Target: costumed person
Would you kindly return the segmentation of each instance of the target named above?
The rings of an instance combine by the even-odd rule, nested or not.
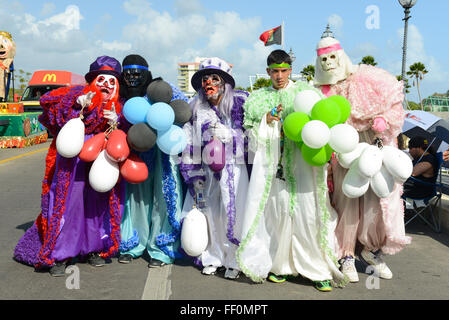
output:
[[[0,31],[0,102],[5,101],[5,97],[7,96],[6,87],[8,75],[10,71],[10,67],[12,63],[15,56],[16,50],[15,42],[13,41],[10,33],[5,31]]]
[[[335,238],[334,231],[337,220],[337,215],[330,205],[327,186],[327,165],[319,167],[308,165],[294,141],[284,138],[281,120],[294,111],[294,100],[297,93],[306,90],[311,90],[322,96],[316,89],[304,82],[299,81],[295,83],[288,79],[292,70],[292,60],[284,50],[275,50],[267,58],[267,72],[272,81],[272,87],[260,89],[251,93],[244,105],[244,126],[249,132],[249,146],[255,153],[247,199],[243,229],[243,237],[237,253],[237,259],[242,271],[255,282],[261,282],[265,279],[278,283],[285,281],[287,277],[300,275],[311,280],[318,291],[331,291],[333,286],[343,286],[345,281],[343,274],[339,271],[339,267],[335,252]]]
[[[80,117],[85,125],[84,141],[97,134],[106,131],[111,124],[122,120],[119,98],[119,79],[121,72],[120,62],[110,56],[101,56],[94,61],[85,77],[88,84],[84,86],[62,87],[46,93],[40,100],[43,111],[38,120],[45,126],[54,137],[46,158],[46,167],[42,187],[41,213],[31,228],[27,230],[15,248],[14,257],[17,261],[31,265],[38,269],[49,267],[50,275],[61,276],[65,274],[65,268],[69,260],[78,256],[82,259],[87,258],[88,263],[94,266],[103,266],[108,258],[116,254],[120,244],[120,221],[123,208],[124,186],[119,182],[109,192],[96,192],[89,183],[89,174],[92,164],[81,160],[79,156],[69,158],[63,157],[58,151],[57,144],[58,135],[69,120]]]
[[[370,65],[353,65],[341,46],[339,41],[331,37],[323,37],[318,44],[314,83],[326,96],[339,95],[344,97],[351,103],[351,113],[346,123],[354,127],[359,133],[360,142],[374,144],[377,138],[381,139],[383,145],[397,147],[397,138],[401,131],[405,115],[402,104],[404,98],[402,82],[397,81],[395,77],[384,70]],[[364,195],[358,198],[350,198],[344,195],[342,188],[343,181],[348,169],[343,168],[337,161],[333,161],[331,166],[334,189],[332,196],[332,203],[339,214],[339,220],[336,230],[339,248],[339,259],[341,259],[342,270],[349,278],[352,283],[359,280],[354,259],[357,239],[364,247],[360,254],[360,258],[373,267],[376,274],[380,277],[386,279],[391,279],[393,275],[391,271],[382,259],[383,254],[395,254],[404,248],[411,240],[405,233],[403,214],[404,210],[401,198],[402,190],[402,185],[395,183],[393,191],[388,197],[380,199],[370,188]]]
[[[185,124],[183,128],[187,136],[188,143],[182,158],[180,169],[189,191],[186,196],[183,211],[183,217],[197,204],[197,200],[203,199],[204,203],[203,207],[199,209],[206,216],[209,233],[209,242],[206,249],[198,258],[203,267],[202,273],[206,275],[215,274],[218,267],[226,267],[225,277],[229,279],[236,279],[240,273],[235,254],[241,239],[241,225],[244,212],[248,186],[248,174],[245,157],[245,140],[243,125],[243,105],[248,95],[246,91],[234,90],[235,82],[231,74],[231,67],[227,62],[217,57],[212,57],[202,61],[197,72],[192,77],[191,82],[193,87],[198,93],[190,103],[193,115],[191,121]],[[218,144],[218,149],[211,146]],[[208,158],[213,153],[212,158]]]
[[[146,151],[138,150],[133,146],[137,154],[145,163],[149,171],[148,178],[143,182],[138,184],[126,183],[126,202],[121,224],[121,238],[120,253],[118,261],[122,263],[129,263],[134,259],[143,255],[146,249],[150,257],[148,267],[158,267],[173,263],[175,258],[183,256],[178,251],[180,244],[180,223],[183,200],[183,188],[176,157],[171,156],[161,151],[159,147],[155,145]],[[147,89],[150,84],[154,84],[163,78],[153,78],[146,61],[141,55],[132,54],[124,58],[121,91],[121,96],[127,100],[136,97],[147,97]],[[170,84],[173,93],[171,101],[179,100],[188,101],[185,95],[176,87]],[[153,133],[153,137],[155,142],[157,133]],[[149,126],[145,127],[150,130]]]

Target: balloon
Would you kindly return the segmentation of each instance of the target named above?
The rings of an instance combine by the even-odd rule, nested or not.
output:
[[[370,184],[371,188],[376,195],[380,198],[385,198],[387,197],[393,192],[394,184],[395,183],[393,177],[383,165],[380,170],[370,179]]]
[[[130,150],[127,141],[127,137],[126,133],[118,129],[113,131],[109,134],[107,143],[106,148],[106,152],[107,156],[109,156],[111,160],[118,162],[122,162],[127,158],[130,153]]]
[[[342,184],[342,190],[345,195],[350,198],[356,198],[360,197],[366,193],[369,187],[370,183],[369,179],[361,175],[359,172],[358,164],[359,160],[357,158],[354,162],[346,174]]]
[[[125,161],[120,164],[120,173],[125,180],[130,183],[136,184],[145,181],[148,177],[148,168],[144,161],[137,155],[131,152],[128,157]]]
[[[90,138],[86,141],[85,141],[80,153],[79,154],[79,158],[83,161],[87,162],[91,162],[95,160],[103,149],[106,139],[106,134],[103,132],[100,133],[95,135]]]
[[[327,124],[330,129],[335,125],[339,123],[341,116],[340,110],[338,104],[332,100],[327,98],[317,102],[313,107],[311,111],[311,120],[319,120]]]
[[[378,147],[374,145],[370,145],[362,152],[359,161],[359,172],[364,176],[368,178],[372,178],[375,174],[379,172],[382,166],[382,160],[383,156],[382,152]]]
[[[208,244],[208,232],[207,221],[205,215],[197,209],[193,208],[192,210],[188,212],[182,223],[181,236],[181,246],[183,249],[189,256],[196,257],[203,253],[206,249]]]
[[[159,132],[157,139],[157,144],[161,151],[167,154],[172,155],[176,155],[182,152],[185,148],[187,144],[187,139],[185,134],[183,130],[179,127],[173,124],[170,129],[164,132]]]
[[[174,100],[169,103],[169,104],[172,108],[174,112],[175,116],[174,123],[181,126],[190,121],[190,120],[192,116],[192,111],[189,104],[183,100]]]
[[[299,150],[301,150],[301,149],[304,144],[303,142],[295,142],[296,145]]]
[[[82,120],[78,117],[70,120],[62,127],[58,134],[56,138],[56,144],[57,152],[63,157],[68,158],[72,158],[76,156],[81,152],[84,142],[85,126]]]
[[[151,128],[145,123],[137,123],[130,127],[127,134],[127,141],[130,147],[135,150],[139,152],[145,152],[153,148],[156,143],[157,135],[152,128]]]
[[[205,163],[209,165],[210,169],[215,172],[220,172],[224,168],[226,156],[225,151],[225,145],[217,138],[215,137],[204,147],[202,157]]]
[[[318,149],[324,147],[328,143],[330,136],[330,131],[328,126],[324,122],[317,120],[313,120],[306,123],[303,128],[301,134],[302,139],[304,143],[309,147],[314,149]]]
[[[357,146],[359,142],[359,135],[356,129],[351,126],[347,124],[337,124],[330,129],[330,133],[329,144],[336,152],[341,153],[347,153],[353,151]]]
[[[150,107],[150,103],[146,99],[142,97],[133,97],[125,102],[123,109],[123,113],[126,120],[132,124],[140,123],[145,121],[146,115]]]
[[[360,143],[359,143],[353,151],[346,153],[337,153],[337,159],[340,165],[344,168],[349,169],[351,165],[355,160],[359,158],[361,154],[369,144],[364,142]]]
[[[285,134],[290,140],[297,141],[297,142],[302,141],[301,134],[303,128],[306,123],[310,121],[310,120],[309,116],[305,113],[301,112],[294,112],[290,114],[284,119],[283,125],[283,129]]]
[[[149,100],[152,104],[160,102],[163,102],[168,104],[171,100],[173,95],[173,90],[171,86],[166,82],[162,80],[156,80],[152,82],[151,82],[147,88],[147,96]]]
[[[332,155],[333,151],[330,147],[329,145],[325,145],[325,146],[319,149],[313,149],[309,147],[305,144],[303,144],[301,148],[301,152],[303,157],[306,162],[312,166],[322,166],[327,163],[330,159]]]
[[[351,105],[349,101],[344,97],[339,95],[334,95],[327,98],[332,101],[336,102],[339,108],[340,112],[340,118],[338,123],[344,123],[349,118],[351,111]]]
[[[93,163],[91,168],[89,172],[89,182],[91,186],[95,191],[100,192],[106,192],[111,190],[116,184],[119,178],[119,172],[120,174],[118,163],[111,160],[106,156],[106,151],[102,150],[96,160]]]
[[[313,107],[316,103],[322,99],[320,95],[316,92],[312,90],[303,90],[296,95],[294,101],[294,110],[297,112],[301,112],[305,113],[309,116]]]
[[[411,176],[413,169],[413,164],[410,158],[402,151],[392,146],[385,146],[382,148],[383,158],[383,163],[385,167],[390,173],[398,183],[403,183]]]
[[[163,102],[159,102],[152,105],[149,109],[146,115],[146,122],[154,129],[158,131],[167,131],[173,125],[175,118],[175,114],[171,106]]]

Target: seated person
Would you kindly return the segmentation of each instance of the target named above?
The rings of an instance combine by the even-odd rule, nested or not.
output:
[[[432,148],[428,148],[428,141],[422,137],[415,137],[409,140],[409,152],[413,159],[413,171],[411,176],[421,181],[429,183],[435,183],[438,175],[438,162]],[[419,199],[432,196],[434,192],[434,188],[432,185],[422,184],[410,178],[403,184],[404,190],[403,197]]]

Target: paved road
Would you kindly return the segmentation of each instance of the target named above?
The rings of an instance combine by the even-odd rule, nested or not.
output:
[[[366,274],[360,273],[360,283],[350,284],[345,289],[336,289],[330,293],[320,293],[311,286],[310,282],[299,277],[282,284],[269,283],[253,284],[244,276],[235,281],[224,279],[222,272],[215,276],[205,276],[187,260],[181,260],[174,265],[156,269],[148,269],[145,257],[135,260],[129,266],[118,263],[116,257],[104,267],[94,268],[82,262],[75,263],[76,271],[62,278],[53,278],[48,273],[36,272],[31,267],[15,262],[12,258],[14,247],[27,228],[31,226],[40,211],[40,198],[41,182],[44,170],[44,160],[49,143],[22,149],[0,149],[0,299],[39,300],[70,299],[111,299],[136,300],[145,299],[190,301],[203,300],[327,300],[341,299],[348,300],[378,300],[403,299],[408,300],[421,299],[428,300],[449,299],[449,236],[443,233],[435,234],[425,225],[416,219],[407,228],[408,234],[414,238],[412,244],[395,256],[389,256],[385,258],[394,273],[394,278],[376,283]],[[79,289],[67,289],[75,286],[74,276],[79,271]],[[356,265],[361,273],[364,268],[358,261]]]

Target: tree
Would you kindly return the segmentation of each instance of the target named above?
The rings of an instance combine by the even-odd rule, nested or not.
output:
[[[404,83],[405,91],[406,93],[410,93],[411,92],[407,89],[411,88],[411,87],[407,78],[403,81]],[[395,77],[398,79],[396,80],[401,81],[402,79],[402,75],[399,75]]]
[[[415,79],[416,81],[417,90],[419,98],[419,99],[421,106],[421,110],[425,110],[424,109],[419,88],[419,82],[423,80],[424,75],[428,73],[426,69],[424,64],[420,62],[417,62],[409,66],[409,71],[407,71],[407,75],[411,78],[413,78],[413,86],[415,86]]]
[[[257,90],[264,87],[270,87],[272,86],[272,82],[271,79],[262,78],[258,78],[253,85],[253,90]]]
[[[363,57],[361,62],[358,64],[363,64],[375,66],[377,65],[377,62],[375,62],[375,58],[372,56],[366,56],[364,57]]]
[[[407,101],[408,105],[408,109],[411,110],[419,110],[421,109],[420,105],[412,101]]]
[[[315,67],[312,65],[307,65],[307,66],[303,68],[303,69],[300,73],[308,80],[306,81],[310,81],[314,79],[315,71]]]
[[[13,88],[14,90],[14,94],[21,96],[24,92],[31,78],[32,74],[21,69],[16,69],[14,72],[14,79],[11,78],[10,87],[8,97],[9,100],[13,99]],[[13,87],[14,84],[14,89]]]

